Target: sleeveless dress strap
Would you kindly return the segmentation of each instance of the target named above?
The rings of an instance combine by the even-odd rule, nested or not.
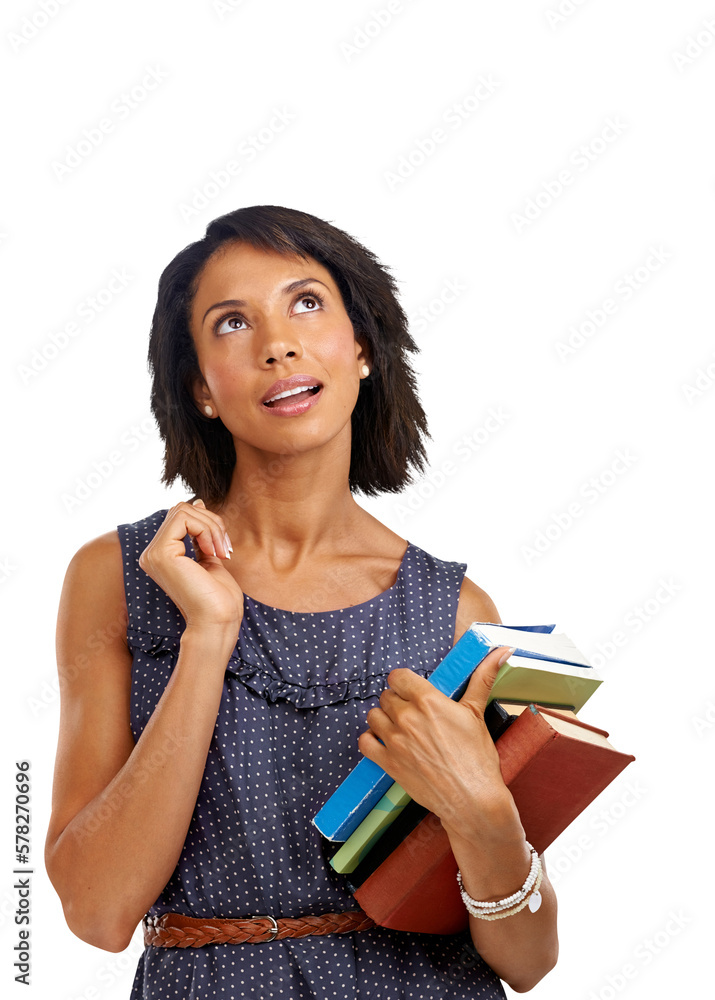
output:
[[[161,509],[134,523],[124,523],[117,526],[123,557],[125,594],[128,614],[128,635],[130,639],[135,632],[157,636],[180,637],[185,627],[184,619],[176,606],[159,586],[139,567],[139,557],[154,537],[165,517],[168,509]],[[190,547],[188,536],[184,546]]]

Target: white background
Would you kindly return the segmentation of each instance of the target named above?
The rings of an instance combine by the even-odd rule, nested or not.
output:
[[[505,623],[557,622],[603,668],[606,681],[581,714],[637,759],[546,853],[559,899],[560,963],[531,993],[535,1000],[705,995],[711,983],[713,850],[710,829],[715,700],[707,638],[712,605],[713,256],[715,5],[702,3],[592,2],[553,4],[415,0],[282,3],[90,2],[46,0],[47,17],[38,3],[8,3],[2,10],[3,159],[0,253],[5,287],[4,468],[1,561],[5,677],[13,696],[3,704],[4,860],[0,868],[1,976],[13,995],[111,1000],[128,997],[141,941],[117,956],[93,948],[71,935],[41,863],[60,710],[53,650],[56,609],[66,564],[83,541],[187,497],[183,486],[161,487],[161,447],[148,412],[147,336],[160,271],[219,214],[250,204],[277,204],[309,211],[350,232],[392,269],[421,352],[414,361],[431,431],[431,476],[402,495],[358,501],[397,532],[441,558],[467,561],[467,574],[492,596]],[[30,759],[33,779],[33,981],[30,991],[13,983],[12,817],[14,760]],[[292,118],[250,162],[241,144],[267,126],[277,110]],[[88,300],[106,288],[114,270],[125,273],[125,288],[89,320]],[[232,158],[242,169],[220,190],[210,184]],[[97,147],[80,142],[106,118],[112,126]],[[66,171],[58,168],[78,146],[87,153]]]

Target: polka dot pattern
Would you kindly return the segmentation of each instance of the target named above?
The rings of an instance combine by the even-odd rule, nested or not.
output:
[[[367,602],[339,610],[306,614],[276,609],[244,596],[244,615],[237,642],[226,669],[220,706],[194,813],[177,867],[149,914],[176,911],[196,916],[246,917],[270,914],[279,917],[355,909],[357,904],[323,856],[321,837],[311,820],[359,759],[357,736],[367,728],[366,715],[386,686],[389,671],[402,665],[428,677],[452,646],[458,598],[467,564],[439,560],[409,542],[393,587]],[[419,934],[375,928],[368,931],[270,942],[181,949],[146,948],[138,964],[130,1000],[237,1000],[244,997],[284,1000],[428,1000],[505,997],[500,980],[474,950],[468,932],[450,936]],[[177,607],[137,563],[168,512],[161,509],[143,520],[117,526],[123,553],[126,600],[129,614],[127,637],[132,652],[131,729],[137,740],[164,691],[177,659],[184,621]],[[195,558],[189,536],[185,538],[186,555]]]

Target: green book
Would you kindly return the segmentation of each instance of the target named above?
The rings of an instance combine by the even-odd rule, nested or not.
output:
[[[399,784],[395,781],[375,806],[330,860],[330,864],[337,872],[350,873],[368,853],[386,829],[397,817],[411,799]]]
[[[595,669],[513,654],[500,669],[490,693],[489,702],[497,698],[507,701],[525,703],[535,702],[546,706],[568,708],[578,712],[602,682]]]

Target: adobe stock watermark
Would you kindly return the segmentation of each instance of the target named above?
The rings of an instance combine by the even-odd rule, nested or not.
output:
[[[351,42],[344,41],[340,43],[340,51],[347,63],[367,49],[392,23],[396,15],[403,13],[405,9],[405,2],[410,6],[414,6],[415,0],[387,0],[383,7],[371,9],[368,19],[352,29]]]
[[[688,35],[684,42],[681,50],[675,50],[672,54],[673,63],[678,72],[682,74],[687,70],[707,51],[711,48],[715,39],[715,17],[702,19],[701,25],[695,32]]]
[[[62,1000],[99,1000],[103,993],[111,987],[117,986],[122,981],[126,981],[129,975],[133,973],[144,950],[143,942],[133,940],[127,949],[105,961],[94,970],[91,980],[79,994],[73,993],[71,997],[67,996]]]
[[[521,546],[521,554],[529,568],[560,540],[588,510],[610,491],[637,462],[637,457],[628,449],[619,449],[608,466],[582,484],[577,493],[578,498],[569,502],[563,510],[552,513],[548,523],[539,529],[530,544]]]
[[[74,172],[97,149],[104,143],[107,136],[113,134],[120,123],[126,121],[137,108],[141,107],[168,77],[168,73],[156,66],[147,68],[141,79],[113,100],[104,115],[95,123],[83,129],[81,135],[74,143],[66,145],[63,158],[52,160],[51,166],[56,178],[61,181]]]
[[[466,978],[473,977],[473,971],[481,962],[481,958],[471,939],[462,942],[459,954],[446,968],[446,974],[450,980],[461,980]],[[441,989],[437,995],[440,999],[448,995],[441,992]],[[432,984],[436,987],[438,984]]]
[[[564,23],[578,10],[586,4],[589,0],[562,0],[554,7],[548,8],[544,11],[544,15],[548,24],[553,29],[557,28]]]
[[[83,477],[77,477],[72,492],[66,491],[61,494],[61,499],[67,513],[72,514],[86,502],[104,483],[108,481],[119,467],[123,466],[128,456],[134,454],[144,443],[158,435],[154,418],[147,416],[131,425],[120,435],[118,445],[103,458],[92,462],[90,471]]]
[[[273,108],[271,116],[263,126],[254,134],[250,134],[236,145],[235,158],[230,158],[217,168],[210,171],[206,179],[199,185],[194,186],[190,195],[176,207],[181,217],[186,222],[197,216],[237,178],[241,175],[246,167],[255,161],[257,157],[272,145],[278,135],[285,131],[286,127],[297,119],[297,115],[285,108]]]
[[[1,929],[9,918],[14,927],[15,925],[15,916],[17,915],[18,903],[16,891],[12,891],[6,890],[0,901],[0,927]]]
[[[219,20],[223,20],[238,9],[245,5],[246,0],[213,0],[212,5],[213,10],[217,15]]]
[[[77,653],[72,661],[59,664],[57,673],[49,680],[44,680],[34,692],[26,697],[26,704],[31,715],[36,718],[57,702],[60,697],[60,680],[70,683],[76,679],[81,672],[91,667],[90,651],[97,654],[102,653],[118,636],[126,637],[127,632],[126,609],[124,602],[113,612],[113,618],[103,627],[95,630],[86,639],[85,646],[86,652]]]
[[[606,118],[603,128],[587,142],[582,143],[571,152],[567,161],[568,165],[560,169],[556,176],[541,182],[541,189],[526,200],[520,211],[511,213],[510,218],[517,234],[521,234],[542,216],[544,212],[563,196],[579,177],[586,173],[618,140],[627,131],[628,125],[617,115]]]
[[[595,645],[596,652],[590,657],[591,666],[598,669],[603,667],[611,660],[636,636],[682,591],[683,585],[671,576],[659,578],[653,592],[641,602],[630,608],[623,617],[620,625],[606,638],[598,641]]]
[[[447,482],[459,472],[461,467],[479,453],[510,420],[512,415],[500,405],[490,407],[485,417],[469,431],[452,443],[451,453],[458,461],[450,457],[431,467],[426,476],[403,492],[400,502],[395,503],[394,511],[399,521],[403,523],[424,507]]]
[[[17,364],[17,371],[23,385],[27,385],[46,369],[82,332],[100,316],[127,287],[134,278],[125,268],[118,269],[113,268],[107,281],[97,290],[82,300],[75,308],[75,314],[82,323],[71,319],[61,328],[51,333],[45,342],[32,350],[26,363]]]
[[[715,728],[715,701],[710,700],[698,715],[693,716],[691,722],[696,735],[701,738],[706,734],[710,734]]]
[[[11,562],[10,557],[2,557],[0,560],[0,584],[4,584],[13,574],[17,570],[17,566]]]
[[[434,126],[427,135],[415,140],[407,152],[400,155],[394,167],[382,172],[391,193],[401,186],[443,146],[455,132],[471,119],[474,114],[484,106],[502,84],[490,75],[480,75],[475,86],[465,95],[447,107],[443,112],[440,119],[446,127],[439,125]]]
[[[607,804],[602,805],[596,813],[595,804],[590,807],[587,829],[579,833],[575,841],[570,844],[559,847],[559,854],[548,854],[548,873],[549,879],[555,888],[562,879],[570,873],[576,865],[600,843],[648,794],[648,789],[638,780],[629,780],[625,788]]]
[[[122,809],[127,799],[131,799],[137,787],[151,779],[156,779],[157,772],[164,772],[164,776],[168,779],[171,773],[171,767],[166,766],[179,749],[192,742],[191,737],[185,734],[181,735],[171,730],[163,735],[161,744],[146,754],[141,753],[141,762],[132,770],[131,781],[117,781],[116,776],[107,788],[96,797],[94,806],[86,817],[87,806],[68,826],[79,843],[98,831],[108,819]],[[142,746],[140,737],[129,759],[136,753],[138,747]]]
[[[712,360],[699,367],[694,374],[690,377],[690,381],[681,384],[681,390],[686,401],[690,405],[710,391],[715,382],[715,360]]]
[[[71,0],[41,0],[31,13],[23,17],[15,31],[8,32],[7,38],[11,48],[16,53],[26,48],[68,4]]]
[[[643,938],[634,948],[630,960],[614,972],[608,975],[602,984],[589,991],[588,1000],[613,1000],[635,980],[643,970],[651,965],[693,921],[682,909],[671,908],[656,931]]]
[[[603,298],[593,309],[588,310],[582,320],[569,326],[567,336],[555,343],[554,348],[559,359],[564,362],[572,358],[603,329],[618,312],[622,305],[632,300],[634,296],[648,284],[653,274],[659,271],[666,262],[672,259],[672,254],[661,245],[655,246],[651,244],[648,248],[648,255],[643,263],[619,276],[612,286],[612,294]]]
[[[425,332],[429,326],[441,317],[450,305],[454,303],[469,287],[462,279],[454,278],[444,280],[439,291],[429,302],[418,307],[408,317],[411,330],[416,334]]]

